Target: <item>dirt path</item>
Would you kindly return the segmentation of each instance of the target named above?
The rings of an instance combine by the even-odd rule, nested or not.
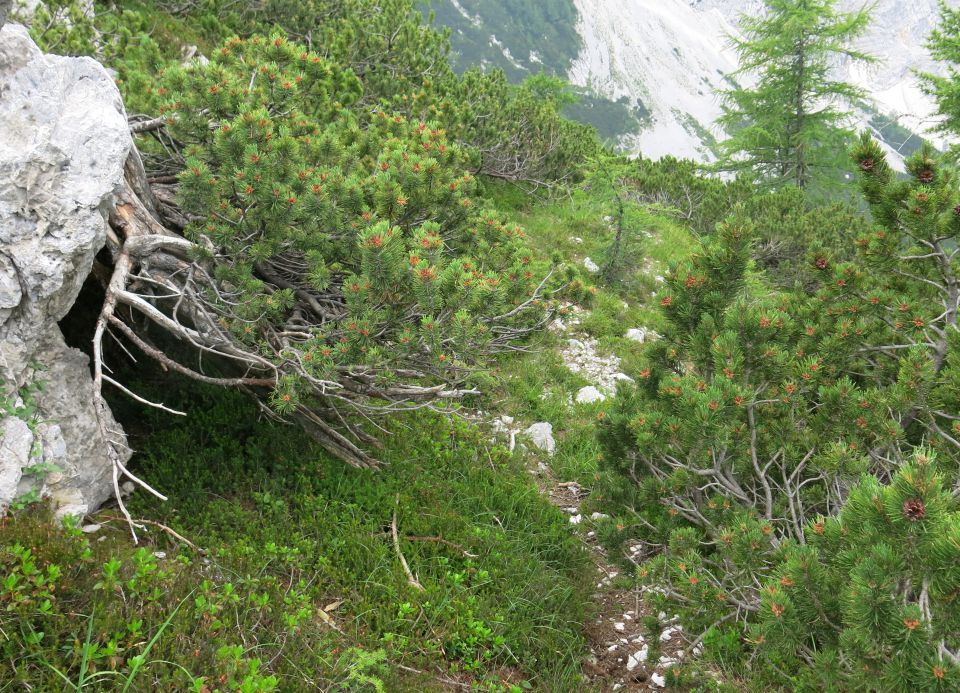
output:
[[[570,515],[572,526],[589,551],[598,572],[593,599],[598,611],[593,621],[585,625],[585,633],[589,641],[591,653],[584,664],[584,671],[594,688],[601,691],[642,691],[663,689],[665,682],[665,670],[682,659],[688,645],[679,626],[667,614],[654,612],[644,601],[642,592],[629,577],[621,575],[623,565],[642,553],[642,547],[636,542],[625,547],[624,561],[613,560],[584,522],[581,506],[591,492],[576,482],[557,478],[550,466],[550,458],[544,454],[533,472],[542,491],[552,503]],[[554,321],[550,329],[566,340],[560,354],[568,368],[584,377],[605,396],[613,395],[618,380],[630,379],[620,371],[620,359],[615,356],[599,354],[596,340],[578,330],[584,311],[577,306],[567,305],[564,318]],[[654,618],[657,624],[652,634],[647,625]]]

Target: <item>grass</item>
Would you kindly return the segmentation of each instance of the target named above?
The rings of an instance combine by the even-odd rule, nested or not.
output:
[[[295,429],[257,422],[256,408],[240,395],[184,386],[177,398],[192,414],[185,422],[148,415],[137,461],[139,471],[171,497],[165,504],[136,493],[129,504],[135,515],[164,523],[208,551],[203,558],[159,531],[145,533],[146,548],[133,549],[114,511],[103,511],[95,541],[77,530],[57,531],[39,506],[9,518],[0,529],[0,563],[14,575],[23,563],[9,547],[30,547],[36,571],[61,575],[39,602],[34,588],[19,602],[17,584],[2,593],[0,601],[18,606],[0,615],[5,661],[12,662],[12,676],[0,690],[60,689],[64,677],[77,682],[89,671],[112,672],[189,691],[191,686],[227,686],[221,690],[305,690],[305,671],[320,688],[339,690],[443,690],[442,679],[452,678],[484,690],[576,690],[580,685],[579,664],[584,645],[580,631],[588,601],[587,559],[560,512],[542,498],[519,460],[488,444],[480,431],[460,421],[431,414],[402,417],[392,422],[384,456],[390,464],[380,473],[353,469],[325,457]],[[419,592],[406,581],[388,532],[396,508],[401,550],[425,590]],[[29,633],[44,635],[28,643]]]
[[[168,526],[207,551],[203,556],[149,524],[141,533],[145,545],[134,548],[116,511],[106,510],[91,519],[103,527],[91,536],[75,528],[58,529],[43,506],[37,504],[0,520],[0,605],[0,655],[7,669],[0,677],[0,690],[105,690],[166,688],[201,691],[345,690],[444,691],[452,680],[481,691],[574,691],[583,686],[579,667],[586,649],[581,627],[589,616],[592,567],[566,516],[541,496],[527,468],[531,452],[512,455],[457,417],[425,412],[396,417],[389,424],[382,472],[357,470],[330,459],[295,428],[259,421],[257,407],[238,394],[164,380],[136,387],[146,394],[161,386],[167,404],[190,412],[184,421],[117,402],[117,415],[133,435],[136,470],[170,497],[165,504],[138,492],[128,502],[134,514]],[[587,306],[580,328],[598,340],[601,351],[621,355],[626,373],[639,347],[622,336],[628,326],[656,326],[655,315],[645,306],[658,286],[652,276],[691,251],[692,237],[671,221],[648,213],[640,249],[647,263],[637,275],[607,286],[581,267],[582,257],[603,258],[612,236],[601,204],[581,197],[534,204],[508,187],[492,187],[494,198],[525,226],[534,248],[548,249],[558,268],[555,297]],[[600,466],[601,449],[593,429],[610,402],[577,406],[571,399],[587,381],[567,369],[557,351],[564,337],[545,331],[530,343],[530,353],[500,360],[489,374],[494,391],[472,406],[517,417],[518,424],[551,421],[559,447],[550,464],[556,476],[594,490],[583,511],[601,510],[614,516],[593,524],[612,544],[629,533],[629,518],[619,516],[607,499],[617,485]],[[424,590],[413,588],[402,569],[389,532],[395,512],[401,551]]]

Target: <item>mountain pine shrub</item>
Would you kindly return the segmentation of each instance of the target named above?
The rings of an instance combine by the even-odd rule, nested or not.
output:
[[[951,491],[957,480],[958,407],[956,239],[960,226],[960,206],[953,172],[926,149],[908,160],[909,177],[899,180],[890,170],[878,145],[865,136],[852,153],[876,227],[860,224],[855,242],[857,264],[830,249],[831,239],[810,248],[802,264],[808,288],[776,289],[750,264],[751,229],[736,218],[721,226],[689,261],[675,268],[659,296],[666,327],[660,340],[648,347],[635,387],[623,387],[601,429],[607,461],[637,484],[635,512],[663,553],[641,567],[641,577],[660,593],[655,599],[681,613],[685,626],[736,659],[750,652],[755,671],[758,652],[778,683],[803,688],[857,690],[876,680],[883,690],[947,690],[955,673],[958,628],[950,608],[955,590],[950,564],[956,511]],[[865,496],[888,509],[882,518],[864,516]],[[850,527],[831,544],[817,538],[823,528]],[[891,579],[871,586],[870,577],[886,574]],[[783,588],[803,584],[803,596]]]
[[[166,131],[177,149],[179,215],[166,204],[166,220],[188,219],[183,233],[200,249],[192,272],[159,273],[151,278],[184,294],[193,321],[230,346],[215,349],[274,385],[269,399],[275,411],[305,423],[333,453],[358,465],[373,462],[353,441],[374,442],[341,413],[359,409],[369,415],[473,393],[469,378],[489,355],[504,349],[542,321],[545,311],[535,295],[545,273],[524,245],[524,231],[486,208],[478,194],[476,178],[465,169],[469,153],[448,140],[441,125],[376,110],[353,110],[363,91],[355,74],[277,33],[269,37],[232,38],[214,53],[209,63],[166,69],[152,91],[156,112],[167,119]]]
[[[853,489],[841,512],[833,517],[820,517],[807,527],[804,543],[789,543],[764,587],[757,620],[749,637],[772,672],[797,672],[780,683],[821,690],[948,691],[960,688],[960,609],[956,608],[960,587],[960,511],[931,450],[919,448],[886,485],[868,475]]]

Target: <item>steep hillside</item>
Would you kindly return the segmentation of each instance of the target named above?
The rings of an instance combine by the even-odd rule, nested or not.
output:
[[[433,3],[438,23],[451,27],[454,47],[463,62],[503,67],[514,80],[541,69],[565,75],[576,85],[603,98],[570,115],[597,123],[595,104],[618,102],[633,109],[634,121],[620,121],[621,127],[605,133],[616,135],[623,149],[657,158],[669,153],[705,161],[711,160],[714,141],[724,135],[712,125],[721,108],[715,92],[728,84],[724,75],[736,69],[736,55],[730,50],[727,37],[736,32],[740,14],[756,12],[763,4],[758,0],[557,0],[531,8],[489,0],[439,0]],[[911,151],[931,123],[932,101],[920,92],[913,69],[936,70],[923,44],[937,18],[937,0],[880,0],[875,8],[873,25],[858,47],[878,57],[878,64],[870,66],[839,65],[847,79],[865,88],[870,98],[857,113],[858,127],[871,127],[893,150]],[[859,0],[844,0],[842,9],[855,9],[864,4]],[[575,22],[573,35],[567,22]]]
[[[573,64],[584,48],[584,40],[578,30],[578,9],[572,0],[435,0],[428,5],[438,25],[450,28],[453,47],[452,61],[458,72],[476,66],[502,69],[512,81],[518,82],[529,76],[540,72],[567,77]],[[567,108],[566,115],[576,120],[594,125],[604,141],[618,142],[643,128],[648,121],[649,113],[642,101],[632,94],[600,95],[590,88],[578,89],[579,103]]]

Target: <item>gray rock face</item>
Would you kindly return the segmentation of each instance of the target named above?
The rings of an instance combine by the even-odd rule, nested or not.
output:
[[[16,496],[35,489],[55,499],[60,513],[83,514],[103,502],[112,492],[112,472],[95,418],[88,358],[82,353],[66,346],[57,324],[72,306],[107,236],[106,212],[123,179],[123,165],[132,144],[120,95],[106,71],[92,59],[43,55],[21,25],[9,24],[0,28],[0,397],[11,402],[27,383],[43,381],[43,391],[34,394],[36,411],[23,426],[7,418],[0,421],[4,436],[0,446],[0,509]],[[61,470],[37,477],[22,470],[42,462],[54,464]],[[27,460],[20,453],[29,437]]]

